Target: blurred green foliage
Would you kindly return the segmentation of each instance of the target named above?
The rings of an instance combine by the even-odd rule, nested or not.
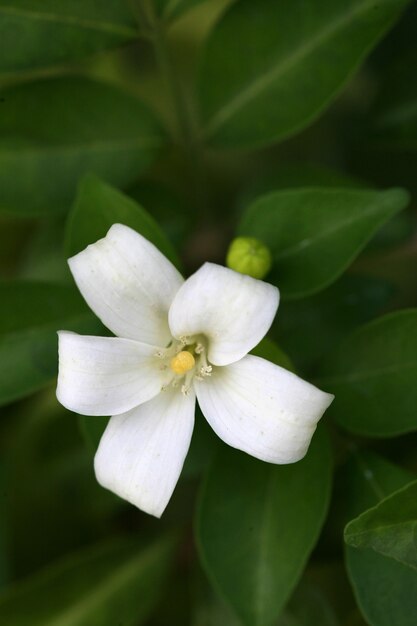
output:
[[[417,622],[416,472],[417,262],[415,199],[417,188],[417,2],[401,0],[0,0],[0,619],[9,626],[317,626],[414,626]],[[128,224],[149,239],[187,275],[206,261],[222,262],[234,236],[256,237],[270,248],[274,263],[266,279],[281,288],[282,304],[269,335],[253,352],[312,380],[337,396],[303,461],[290,466],[271,466],[222,445],[198,413],[190,451],[174,496],[161,520],[152,519],[98,486],[93,474],[93,455],[108,418],[78,418],[58,405],[54,393],[57,364],[57,329],[100,335],[107,333],[82,300],[66,267],[66,258],[103,236],[114,222]]]

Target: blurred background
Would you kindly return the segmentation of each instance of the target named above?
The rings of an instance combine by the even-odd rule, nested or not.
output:
[[[202,113],[195,93],[205,98],[205,76],[221,90],[228,88],[222,73],[222,58],[216,58],[218,76],[204,74],[203,56],[216,24],[237,0],[178,1],[130,2],[40,2],[0,0],[0,470],[0,622],[12,626],[103,626],[136,625],[249,626],[377,625],[398,626],[417,623],[416,610],[400,596],[395,606],[404,605],[404,617],[379,616],[362,601],[359,609],[344,565],[343,524],[377,502],[368,477],[376,477],[380,498],[410,481],[417,470],[416,433],[404,432],[393,438],[346,435],[329,420],[335,472],[329,514],[307,565],[292,574],[281,614],[256,622],[233,610],[222,584],[210,577],[210,567],[198,551],[193,526],[197,494],[214,454],[225,454],[224,448],[199,414],[191,449],[173,499],[161,520],[151,518],[98,486],[93,475],[93,455],[107,418],[83,418],[63,409],[56,400],[56,329],[105,334],[74,290],[66,258],[89,242],[75,231],[81,223],[80,208],[87,203],[85,175],[94,174],[136,202],[152,216],[176,251],[186,276],[207,260],[224,264],[229,244],[237,232],[241,217],[256,198],[273,191],[316,187],[368,189],[402,187],[411,193],[411,203],[382,227],[341,277],[316,294],[283,302],[270,334],[304,378],[316,380],[321,362],[351,331],[381,315],[417,306],[416,258],[417,124],[417,4],[410,1],[386,32],[364,48],[363,63],[347,73],[333,99],[287,136],[247,145],[211,145],[200,133]],[[244,64],[269,42],[261,22],[233,43]],[[345,53],[335,41],[333,62],[337,64]],[[415,581],[402,583],[410,595],[417,585]],[[314,11],[314,1],[303,2],[305,12]],[[91,25],[94,20],[108,25],[96,31]]]

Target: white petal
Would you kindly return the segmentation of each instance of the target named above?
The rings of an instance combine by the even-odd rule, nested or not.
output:
[[[154,245],[133,230],[121,224],[114,224],[104,238],[91,245],[68,261],[72,273],[80,291],[90,307],[105,325],[116,335],[137,340],[155,345],[167,345],[171,338],[167,316],[169,308],[175,294],[183,281],[179,273]]]
[[[154,357],[157,348],[127,339],[104,337],[83,336],[64,331],[59,331],[59,370],[57,392],[57,398],[65,407],[80,414],[91,415],[109,415],[122,413],[152,398],[160,392],[166,376],[160,369],[160,360]]]
[[[248,355],[240,361],[231,365],[213,370],[212,377],[201,382],[196,381],[195,386],[201,410],[218,436],[230,445],[264,461],[280,464],[296,462],[305,455],[318,421],[333,399],[332,395],[321,391],[292,373],[259,357]]]
[[[240,359],[259,343],[268,330],[276,313],[279,301],[279,293],[277,288],[264,282],[211,263],[206,263],[182,285],[175,297],[169,312],[169,322],[172,334],[177,338],[189,335],[204,334],[209,340],[208,357],[210,362],[216,365],[226,365]]]
[[[97,479],[100,484],[149,514],[160,517],[167,505],[180,475],[190,443],[194,424],[195,396],[193,392],[188,396],[184,396],[178,389],[171,388],[161,393],[154,399],[122,415],[112,417],[102,437],[95,459],[95,470]]]

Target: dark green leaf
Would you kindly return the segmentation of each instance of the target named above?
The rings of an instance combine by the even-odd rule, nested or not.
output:
[[[120,0],[62,0],[58,2],[54,0],[0,0],[0,72],[13,72],[21,70],[29,70],[77,59],[97,51],[123,44],[136,38],[138,34],[132,14],[128,9],[128,3]]]
[[[336,352],[326,360],[320,382],[329,391],[336,395],[332,410],[338,423],[348,430],[366,436],[389,437],[417,429],[417,420],[415,409],[417,398],[417,388],[415,384],[417,369],[417,308],[395,312],[378,319],[364,326],[348,337]]]
[[[124,186],[132,183],[154,158],[162,142],[161,130],[153,116],[138,99],[113,86],[84,78],[68,77],[54,78],[7,88],[1,91],[0,144],[0,209],[26,215],[42,213],[56,213],[65,211],[71,204],[79,178],[89,171],[96,173],[113,184]]]
[[[411,567],[417,572],[417,481],[414,481],[382,501],[374,507],[366,511],[347,525],[345,529],[345,540],[347,544],[355,548],[371,548],[375,551]]]
[[[230,146],[262,145],[285,137],[301,129],[319,115],[338,93],[372,48],[391,26],[407,4],[407,0],[317,0],[308,4],[303,0],[290,0],[282,2],[241,0],[232,5],[215,28],[209,40],[200,75],[200,90],[205,136],[217,145]]]
[[[314,187],[327,188],[362,188],[366,187],[363,182],[353,179],[342,172],[307,162],[293,163],[282,163],[278,169],[273,163],[270,171],[262,171],[258,176],[244,191],[241,201],[244,208],[255,202],[258,197],[281,190],[288,190],[294,188],[310,188]]]
[[[76,317],[88,311],[75,290],[62,285],[31,281],[1,281],[0,286],[0,300],[3,304],[0,308],[0,337],[12,333],[16,333],[52,324],[66,317]]]
[[[272,362],[286,369],[291,371],[295,371],[294,366],[289,358],[285,353],[272,339],[265,337],[250,353],[262,358],[263,358]]]
[[[282,163],[278,170],[273,162],[270,170],[263,171],[247,189],[245,189],[241,199],[242,209],[255,201],[257,197],[283,189],[320,187],[321,188],[350,188],[365,189],[370,186],[362,180],[350,177],[336,170],[330,169],[307,162],[295,163]],[[413,234],[415,227],[415,220],[413,215],[408,212],[403,212],[397,215],[378,231],[368,246],[373,249],[398,245],[409,239]]]
[[[346,545],[346,557],[349,576],[359,605],[368,623],[375,626],[415,626],[415,599],[417,592],[417,576],[411,568],[380,554],[370,548],[356,549]],[[394,491],[404,486],[414,478],[412,474],[376,455],[368,452],[359,452],[353,456],[348,484],[349,517],[357,516],[365,509],[373,506]]]
[[[338,626],[338,621],[328,601],[321,591],[319,587],[310,583],[302,582],[296,590],[280,618],[273,626]]]
[[[332,285],[321,292],[303,300],[302,307],[298,301],[284,302],[279,308],[275,323],[275,333],[283,347],[291,355],[299,371],[310,372],[316,377],[319,361],[327,354],[358,326],[367,322],[381,314],[394,295],[395,289],[389,282],[373,277],[346,273]]]
[[[365,510],[376,505],[381,500],[407,484],[414,479],[414,474],[369,450],[356,450],[348,460],[343,469],[344,480],[338,485],[340,498],[343,505],[343,526],[351,519],[358,516]]]
[[[346,556],[348,570],[358,603],[368,623],[372,626],[415,626],[416,620],[417,577],[415,572],[408,567],[375,552],[371,549],[356,549],[347,547]]]
[[[84,416],[80,415],[78,419],[80,430],[87,447],[93,455],[95,453],[110,418],[106,417],[88,416]]]
[[[132,199],[93,176],[89,176],[82,180],[73,210],[69,216],[66,235],[68,256],[72,256],[82,250],[88,245],[105,236],[110,227],[116,223],[121,223],[134,229],[154,244],[169,258],[178,265],[178,260],[174,248],[151,216],[138,204]]]
[[[5,404],[36,391],[54,380],[57,370],[57,330],[62,329],[88,333],[98,329],[99,325],[89,312],[81,298],[73,288],[43,283],[23,282],[0,282],[0,300],[2,304],[0,311],[0,404]]]
[[[151,181],[143,181],[128,190],[128,195],[142,206],[147,207],[147,210],[158,223],[174,244],[176,249],[180,249],[190,235],[198,215],[193,206],[189,206],[168,187]]]
[[[242,626],[242,623],[226,603],[216,594],[199,568],[193,571],[192,581],[193,603],[191,626]]]
[[[55,219],[50,216],[47,218],[40,220],[35,229],[32,228],[32,235],[26,247],[22,265],[21,266],[20,275],[23,279],[30,280],[56,282],[65,284],[71,280],[64,251],[64,219],[62,215]],[[30,223],[25,220],[21,223]]]
[[[280,191],[261,197],[246,210],[238,229],[240,235],[254,236],[264,242],[272,252],[273,260],[272,281],[278,285],[284,298],[304,297],[322,289],[335,280],[349,265],[364,247],[371,237],[384,223],[407,205],[408,195],[404,190],[396,189],[381,192],[349,189],[311,189]]]
[[[9,434],[5,465],[7,473],[7,481],[4,492],[6,503],[6,522],[8,529],[8,552],[14,576],[21,578],[87,543],[97,542],[108,532],[109,518],[124,505],[123,501],[99,486],[94,475],[92,457],[84,448],[78,429],[76,417],[58,405],[53,389],[51,393],[40,394],[22,406],[22,415],[13,415],[13,429]],[[30,530],[28,526],[28,511],[30,511]]]
[[[190,448],[187,455],[181,475],[182,478],[194,478],[201,475],[207,468],[220,444],[220,441],[206,420],[197,403],[196,410],[196,418]]]
[[[292,596],[288,604],[279,618],[274,622],[274,626],[338,626],[338,622],[329,603],[318,587],[310,583],[302,582]],[[198,599],[199,601],[194,611],[192,626],[242,626],[242,622],[238,619],[221,599],[208,589],[204,589],[204,595],[200,592]]]
[[[300,576],[310,553],[317,539],[327,508],[330,487],[331,463],[329,445],[324,432],[319,430],[305,459],[295,465],[281,466],[264,463],[239,452],[225,447],[214,460],[201,493],[197,516],[197,535],[200,554],[207,573],[215,587],[234,609],[246,626],[268,626],[278,616]]]
[[[75,556],[70,557],[43,571],[34,577],[11,588],[0,597],[0,621],[11,626],[66,626],[113,626],[120,624],[131,626],[142,624],[149,616],[159,598],[172,560],[175,541],[171,536],[143,548],[132,538],[88,549]]]

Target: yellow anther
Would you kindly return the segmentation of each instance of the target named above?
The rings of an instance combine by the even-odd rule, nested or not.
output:
[[[170,364],[172,371],[176,374],[180,375],[184,374],[189,371],[194,367],[195,363],[194,356],[190,352],[186,351],[181,351],[175,356],[171,359]]]

